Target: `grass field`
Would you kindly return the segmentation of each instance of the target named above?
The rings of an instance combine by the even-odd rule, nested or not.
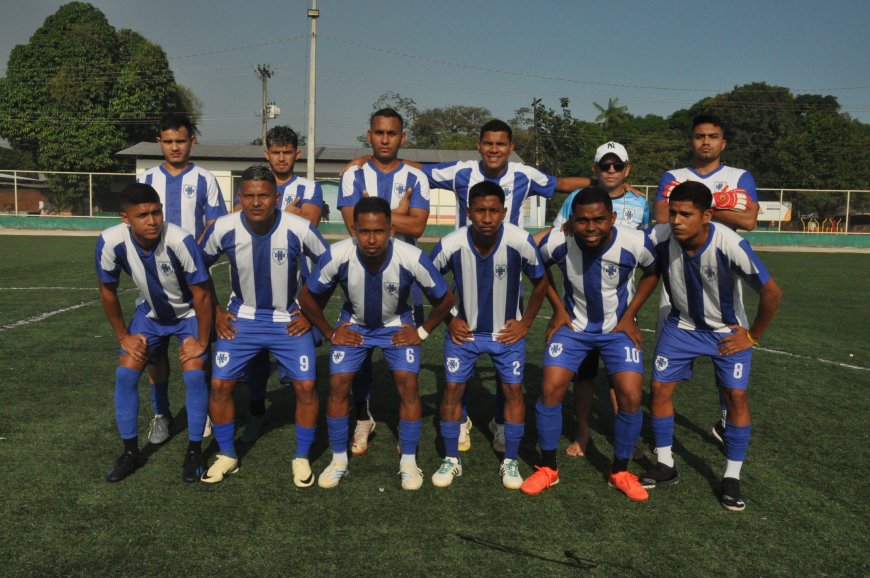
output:
[[[433,489],[428,478],[440,462],[436,412],[443,375],[440,331],[426,342],[421,378],[425,425],[418,457],[428,481],[420,492],[403,492],[399,486],[395,449],[397,396],[387,380],[377,386],[372,410],[379,423],[368,455],[352,460],[349,478],[334,490],[293,488],[290,469],[293,446],[292,393],[279,387],[273,374],[267,401],[270,419],[265,436],[250,447],[241,446],[241,472],[217,487],[183,484],[179,473],[187,435],[179,418],[170,441],[160,447],[145,446],[146,465],[120,484],[109,484],[102,478],[121,449],[114,423],[112,395],[117,346],[99,305],[93,268],[93,238],[0,237],[0,496],[0,575],[396,575],[777,576],[870,575],[868,434],[870,421],[870,255],[761,253],[785,294],[778,316],[754,358],[751,393],[754,422],[752,443],[742,478],[748,506],[744,513],[727,513],[714,496],[726,460],[708,432],[719,411],[709,362],[698,362],[694,379],[677,389],[676,454],[681,483],[652,491],[649,503],[633,504],[603,481],[612,454],[610,411],[602,394],[593,408],[593,432],[588,459],[570,459],[560,450],[561,485],[535,498],[502,489],[486,423],[492,412],[494,372],[485,360],[472,387],[473,449],[463,456],[464,475],[446,490]],[[532,409],[540,384],[546,305],[529,340],[525,402]],[[521,455],[521,473],[530,475],[535,458],[534,415],[529,415]],[[330,460],[322,418],[311,461],[317,474]],[[173,412],[183,408],[183,387],[176,367],[171,387]],[[141,384],[140,432],[146,432],[150,406],[146,384]],[[327,351],[319,349],[320,400],[326,400]],[[247,420],[246,390],[237,388],[238,423]],[[222,298],[227,294],[225,264],[216,271]],[[653,306],[642,312],[641,327],[652,328]],[[574,420],[567,411],[564,432],[570,435]],[[646,332],[648,366],[654,338]],[[386,375],[386,365],[377,360],[376,375]],[[647,455],[651,434],[645,425]]]

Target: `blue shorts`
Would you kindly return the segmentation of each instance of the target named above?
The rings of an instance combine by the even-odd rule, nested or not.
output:
[[[170,337],[175,336],[180,344],[189,337],[198,338],[198,322],[195,316],[166,323],[152,319],[137,309],[134,314],[127,331],[132,335],[142,335],[146,338],[149,356],[149,361],[158,357],[168,345]],[[198,358],[204,360],[208,359],[208,349]],[[119,355],[125,355],[123,348],[119,348]]]
[[[694,359],[703,356],[708,356],[712,359],[715,371],[717,385],[727,388],[744,390],[748,389],[748,385],[752,356],[752,348],[735,354],[724,356],[718,354],[719,340],[726,337],[729,333],[680,329],[676,318],[669,318],[663,325],[656,349],[652,379],[665,383],[691,379]]]
[[[642,351],[636,349],[633,343],[625,333],[593,333],[578,331],[562,326],[553,336],[546,346],[543,367],[558,366],[576,373],[579,366],[591,351],[598,351],[603,357],[608,376],[625,371],[643,374],[643,356]]]
[[[354,373],[359,370],[370,351],[377,347],[381,349],[391,371],[407,371],[419,374],[420,366],[420,346],[395,347],[391,342],[391,336],[403,328],[395,326],[372,328],[351,324],[348,328],[362,335],[365,342],[359,346],[339,346],[333,345],[330,360],[330,374],[347,373]]]
[[[212,377],[223,380],[232,380],[244,376],[247,363],[261,351],[269,351],[276,358],[280,377],[296,381],[316,379],[316,367],[315,348],[311,330],[300,336],[292,336],[287,333],[287,323],[244,319],[238,318],[233,324],[237,331],[233,340],[218,339],[216,343]]]
[[[485,353],[489,355],[501,382],[511,384],[522,383],[525,360],[525,338],[509,345],[494,340],[491,334],[474,334],[474,341],[466,342],[461,345],[454,344],[447,332],[444,338],[445,373],[447,382],[464,383],[470,379],[479,356]]]

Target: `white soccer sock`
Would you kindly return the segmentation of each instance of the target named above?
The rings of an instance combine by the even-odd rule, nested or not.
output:
[[[727,460],[725,472],[723,476],[725,478],[729,478],[740,479],[740,472],[744,461],[737,461]]]
[[[416,465],[416,458],[415,454],[402,454],[400,460],[400,466],[407,463],[412,465]]]
[[[348,462],[348,456],[347,451],[343,451],[345,452],[333,452],[333,461],[338,462],[342,462],[345,464],[349,463]]]
[[[672,453],[672,446],[667,446],[663,447],[656,447],[656,453],[658,457],[658,463],[670,467],[674,467],[674,459]]]

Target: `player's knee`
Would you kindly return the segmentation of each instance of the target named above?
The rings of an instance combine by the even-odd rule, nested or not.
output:
[[[210,396],[212,400],[219,401],[225,401],[230,398],[231,398],[234,385],[235,385],[235,380],[226,380],[214,379],[211,381]]]

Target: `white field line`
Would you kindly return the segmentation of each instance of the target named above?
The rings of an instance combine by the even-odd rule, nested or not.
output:
[[[56,310],[42,313],[4,325],[0,326],[0,333],[19,327],[38,322],[56,315],[78,309],[86,306],[95,304],[100,302],[100,299],[87,301],[74,305]]]

